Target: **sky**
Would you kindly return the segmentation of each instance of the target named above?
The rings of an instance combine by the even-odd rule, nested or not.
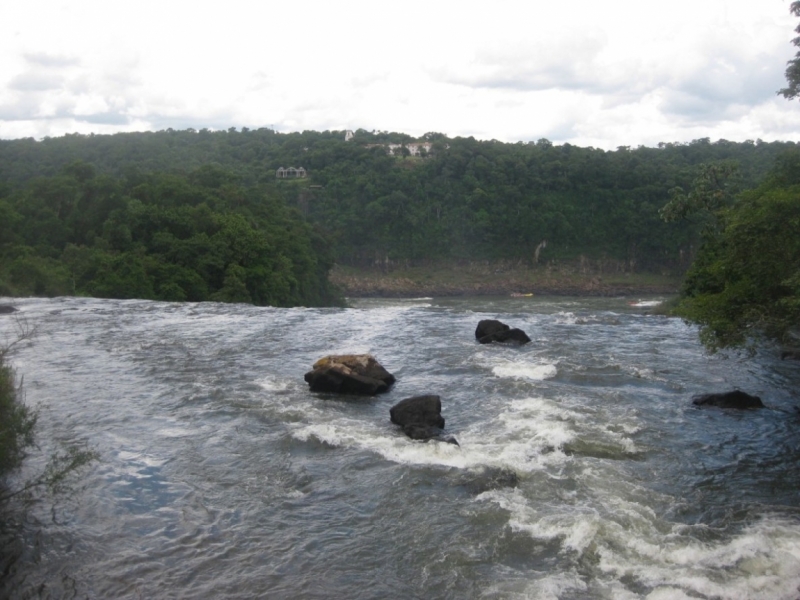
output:
[[[0,0],[0,139],[172,129],[272,128],[280,132],[360,129],[403,132],[416,136],[431,132],[511,142],[540,140],[609,149],[707,138],[732,140],[800,140],[800,100],[789,101],[775,93],[786,84],[783,71],[797,49],[791,43],[798,20],[789,13],[789,0],[605,0],[537,0],[365,2],[352,0],[305,1],[103,0]]]

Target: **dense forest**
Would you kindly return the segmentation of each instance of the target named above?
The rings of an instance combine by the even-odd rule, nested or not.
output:
[[[278,305],[331,303],[336,298],[325,277],[333,262],[362,266],[418,263],[433,260],[515,260],[529,264],[580,258],[612,260],[622,269],[682,272],[690,265],[703,229],[702,219],[664,221],[658,213],[676,189],[690,188],[701,164],[738,165],[726,182],[730,192],[756,187],[781,154],[795,147],[794,142],[732,142],[703,139],[688,143],[608,150],[553,144],[547,140],[512,144],[430,133],[417,140],[400,133],[357,131],[347,141],[344,131],[288,133],[233,128],[227,131],[187,130],[0,141],[0,293],[71,294],[187,300],[240,301]],[[279,168],[304,168],[307,177],[275,177]]]
[[[340,301],[327,276],[334,261],[325,238],[266,188],[240,185],[231,174],[207,165],[186,174],[144,173],[122,177],[98,175],[90,164],[77,161],[62,167],[57,175],[35,178],[0,201],[0,250],[2,254],[0,294],[70,295],[81,294],[111,298],[238,302],[280,306],[336,304]]]

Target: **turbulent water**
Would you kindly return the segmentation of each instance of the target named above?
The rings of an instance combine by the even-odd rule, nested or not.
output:
[[[17,536],[0,551],[0,595],[15,598],[650,598],[797,599],[800,593],[800,419],[797,413],[800,366],[764,352],[752,358],[705,356],[694,329],[677,320],[646,314],[651,301],[630,305],[626,299],[533,298],[353,300],[349,309],[275,309],[236,305],[69,299],[15,301],[23,317],[39,329],[36,340],[13,355],[30,404],[38,405],[40,449],[30,457],[24,475],[35,474],[58,444],[85,443],[101,457],[80,475],[69,494],[43,497],[5,535]],[[325,353],[371,352],[398,380],[389,393],[375,398],[339,398],[309,392],[302,375]],[[447,430],[461,445],[409,440],[389,420],[389,408],[401,399],[423,393],[440,394]],[[737,388],[761,396],[768,408],[743,412],[692,407],[692,394]],[[523,348],[476,344],[473,330],[482,318],[497,318],[526,331],[534,341]],[[10,332],[14,319],[2,315],[0,329]]]

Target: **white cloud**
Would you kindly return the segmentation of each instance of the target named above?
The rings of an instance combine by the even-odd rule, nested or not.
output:
[[[72,131],[105,133],[139,129],[274,126],[280,130],[364,128],[403,131],[418,135],[428,131],[510,141],[549,138],[555,141],[609,148],[707,137],[789,139],[798,136],[797,104],[774,97],[783,82],[784,63],[792,56],[793,21],[785,1],[675,0],[668,5],[629,0],[555,2],[502,0],[492,3],[411,0],[398,4],[351,1],[278,3],[229,0],[225,5],[186,1],[121,3],[30,0],[0,8],[0,137],[58,135]]]

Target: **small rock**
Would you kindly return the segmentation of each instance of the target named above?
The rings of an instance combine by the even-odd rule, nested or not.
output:
[[[743,409],[760,408],[765,407],[759,397],[750,395],[739,390],[735,390],[728,392],[697,395],[692,398],[693,404],[699,406],[713,406],[723,408]]]
[[[427,441],[431,440],[449,443],[459,446],[458,441],[451,436],[443,437],[445,421],[441,414],[441,401],[439,395],[422,395],[404,399],[390,409],[390,416],[391,422],[401,426],[405,434],[412,439]]]
[[[506,324],[494,319],[486,319],[479,322],[475,332],[475,336],[479,343],[484,344],[495,342],[502,343],[511,343],[522,344],[529,343],[531,340],[525,332],[517,328],[512,328]]]
[[[800,348],[794,347],[783,347],[781,350],[781,360],[789,359],[796,360],[800,360]]]
[[[519,478],[516,472],[511,469],[503,467],[485,467],[477,472],[471,472],[464,475],[461,484],[471,493],[477,495],[492,490],[504,488],[515,488],[519,483]]]
[[[400,426],[413,425],[432,427],[443,429],[445,425],[445,421],[441,414],[441,403],[439,395],[422,395],[404,399],[390,409],[390,414],[391,422]]]

